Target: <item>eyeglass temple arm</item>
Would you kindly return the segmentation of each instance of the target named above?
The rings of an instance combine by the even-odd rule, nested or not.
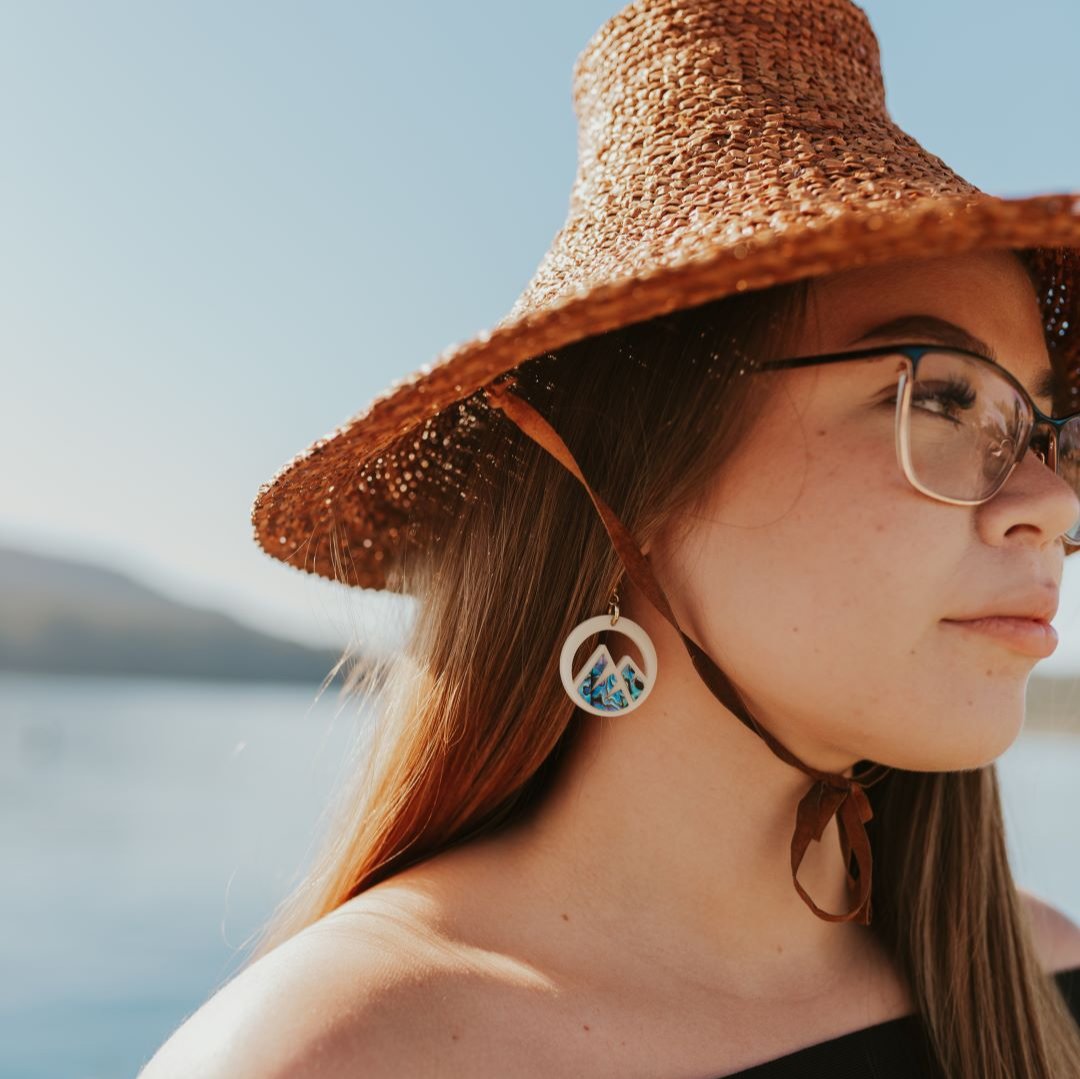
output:
[[[811,356],[768,360],[759,362],[756,366],[749,369],[751,373],[758,373],[763,370],[804,367],[836,362],[843,362],[875,356],[886,356],[904,352],[905,347],[926,351],[935,346],[905,346],[887,345],[853,351],[821,354]]]

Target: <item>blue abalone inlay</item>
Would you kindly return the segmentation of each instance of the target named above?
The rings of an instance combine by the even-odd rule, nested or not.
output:
[[[633,665],[628,663],[622,670],[622,676],[626,683],[632,699],[637,700],[645,688],[645,684],[642,678]]]
[[[607,656],[601,655],[589,673],[578,686],[579,693],[592,707],[607,711],[617,711],[630,707],[623,690],[623,686],[618,685],[618,675],[614,670],[605,678],[601,678],[602,673],[607,664]]]

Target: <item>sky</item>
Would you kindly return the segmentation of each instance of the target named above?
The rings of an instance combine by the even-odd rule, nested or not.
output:
[[[1,0],[0,5],[0,238],[0,352],[4,391],[0,401],[0,542],[109,565],[186,602],[211,605],[274,634],[338,647],[354,624],[378,624],[402,606],[394,598],[344,588],[276,562],[256,546],[248,516],[257,490],[292,456],[360,410],[386,386],[494,324],[511,308],[564,220],[576,162],[576,123],[571,104],[571,66],[590,36],[624,5],[596,0],[552,0],[530,6],[503,0],[285,3],[278,0]],[[867,0],[863,5],[879,39],[889,112],[901,127],[981,189],[1003,197],[1080,190],[1080,142],[1075,137],[1080,7],[1074,0],[1001,2]],[[1040,673],[1080,672],[1080,562],[1068,560],[1057,626],[1062,642]]]

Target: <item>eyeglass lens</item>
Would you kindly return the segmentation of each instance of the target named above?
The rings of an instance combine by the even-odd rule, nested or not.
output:
[[[1034,419],[1018,390],[989,363],[950,351],[923,353],[912,386],[905,436],[913,475],[924,488],[949,499],[985,500],[999,488],[1024,447]],[[1057,472],[1080,494],[1080,416],[1064,426],[1058,434]],[[1064,535],[1071,543],[1080,543],[1080,517]]]

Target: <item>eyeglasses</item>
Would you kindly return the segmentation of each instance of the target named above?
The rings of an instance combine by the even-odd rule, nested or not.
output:
[[[750,369],[752,373],[877,357],[898,360],[895,421],[895,444],[899,466],[914,489],[949,504],[976,505],[988,501],[1000,490],[1029,447],[1080,495],[1080,412],[1056,419],[1040,411],[1023,385],[1006,369],[976,352],[939,345],[888,345],[858,351],[765,361]],[[1063,536],[1071,546],[1080,546],[1080,517]]]

